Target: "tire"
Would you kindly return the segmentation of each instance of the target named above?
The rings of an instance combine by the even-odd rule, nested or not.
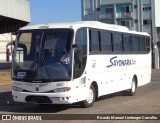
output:
[[[83,101],[81,105],[83,106],[81,107],[87,108],[88,107],[92,107],[95,102],[95,97],[96,97],[95,93],[95,89],[93,85],[91,85],[89,91],[88,95],[88,99],[84,101]]]
[[[134,96],[136,93],[137,86],[137,82],[135,78],[135,76],[132,80],[131,87],[131,89],[129,89],[129,93],[127,93],[131,96]]]

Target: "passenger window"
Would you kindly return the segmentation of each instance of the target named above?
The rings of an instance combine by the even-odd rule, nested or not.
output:
[[[146,37],[146,44],[147,52],[151,51],[150,50],[150,44],[151,46],[150,42],[150,38],[148,37]]]
[[[73,72],[74,78],[75,79],[79,77],[83,74],[86,64],[87,58],[87,30],[86,28],[82,28],[78,30],[76,34],[76,40],[75,44],[77,44],[79,48],[75,48],[74,51],[74,68]]]
[[[146,52],[146,42],[145,37],[141,37],[142,50],[142,52]]]
[[[132,37],[128,34],[124,34],[124,50],[125,52],[129,52],[132,51]]]
[[[114,51],[117,52],[121,52],[123,48],[122,47],[122,35],[119,33],[113,33],[113,37],[114,45]]]
[[[102,33],[103,47],[103,51],[106,52],[111,52],[112,50],[111,36],[111,33],[106,31],[103,31]]]
[[[99,35],[98,31],[94,30],[91,30],[89,31],[90,35],[89,37],[90,41],[90,51],[93,52],[99,52],[100,48],[99,50],[100,43],[99,45],[100,40],[99,42],[100,37],[99,39]]]
[[[76,43],[82,51],[82,54],[85,55],[87,54],[87,30],[84,28],[81,29],[77,31],[76,39]]]
[[[134,51],[136,52],[140,52],[141,50],[141,46],[140,37],[135,35],[134,38]]]

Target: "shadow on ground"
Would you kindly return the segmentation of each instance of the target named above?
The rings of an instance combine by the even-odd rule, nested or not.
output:
[[[84,108],[79,104],[81,103],[78,103],[70,105],[40,105],[36,104],[22,103],[15,102],[13,101],[11,91],[7,92],[4,92],[0,93],[0,112],[11,113],[56,113],[66,110],[73,108]],[[97,101],[97,102],[105,99],[109,99],[117,96],[126,96],[128,95],[124,92],[120,92],[120,93],[111,94],[109,95],[100,97]]]
[[[35,104],[23,103],[14,102],[12,98],[12,95],[10,91],[8,92],[4,92],[0,93],[0,112],[11,113],[55,113],[63,111],[68,109],[69,108],[80,108],[82,107],[78,104],[68,105],[39,105]]]

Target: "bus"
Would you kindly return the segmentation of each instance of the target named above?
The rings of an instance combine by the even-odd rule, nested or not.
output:
[[[126,27],[118,25],[105,24],[97,21],[79,21],[81,22],[63,23],[55,23],[31,25],[19,29],[16,40],[14,44],[14,48],[12,62],[12,95],[14,102],[33,103],[40,105],[55,104],[71,104],[79,102],[84,107],[92,107],[98,97],[105,95],[123,91],[132,96],[135,95],[137,87],[145,85],[151,81],[151,45],[149,33],[132,31]],[[63,56],[64,63],[61,61]]]

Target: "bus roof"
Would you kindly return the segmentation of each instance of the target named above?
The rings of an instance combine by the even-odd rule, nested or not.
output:
[[[64,28],[77,29],[81,27],[87,27],[101,29],[113,31],[124,32],[134,34],[138,34],[145,35],[149,36],[149,34],[145,32],[139,32],[131,30],[130,31],[127,27],[119,25],[112,24],[108,24],[96,21],[78,21],[80,22],[75,22],[59,23],[53,23],[43,24],[29,25],[21,28],[20,30],[25,30],[40,29],[49,29],[60,28]]]

